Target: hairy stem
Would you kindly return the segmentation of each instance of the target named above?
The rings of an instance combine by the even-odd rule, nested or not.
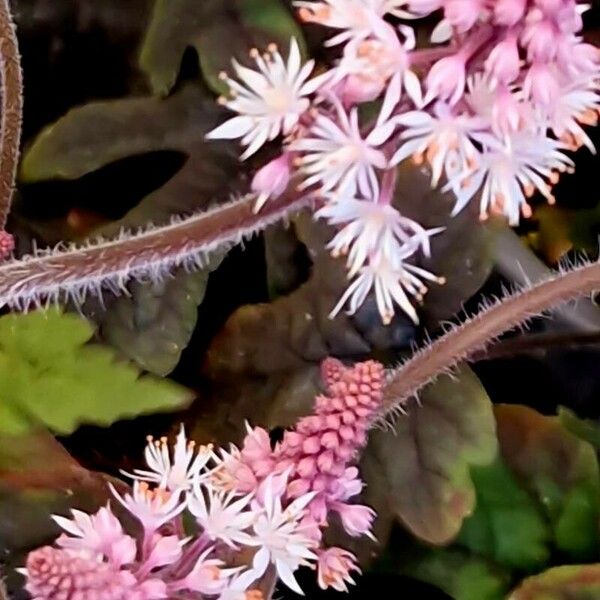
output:
[[[495,240],[496,248],[496,269],[509,281],[520,286],[527,286],[547,279],[555,273],[547,266],[526,246],[515,232],[506,225],[498,230]],[[552,327],[570,332],[574,330],[593,333],[600,331],[600,309],[587,298],[583,298],[575,305],[567,308],[557,307],[553,314],[555,321]]]
[[[600,263],[595,262],[577,267],[567,273],[558,273],[550,279],[533,285],[529,288],[502,299],[492,306],[483,310],[474,317],[444,335],[419,351],[410,359],[392,373],[385,390],[384,411],[388,414],[400,408],[402,404],[412,397],[424,386],[440,374],[447,371],[462,361],[467,360],[501,334],[521,324],[530,318],[573,298],[590,293],[600,286]]]
[[[8,0],[0,0],[0,90],[1,96],[0,113],[0,229],[4,229],[10,209],[15,184],[19,155],[21,132],[23,103],[22,84],[22,77],[17,39],[14,25],[11,15]]]
[[[86,246],[38,252],[34,255],[0,264],[0,304],[20,308],[61,299],[70,299],[81,305],[88,292],[100,294],[104,286],[115,292],[122,290],[130,278],[147,278],[158,280],[168,274],[172,268],[182,265],[189,268],[205,266],[209,253],[220,247],[237,243],[309,204],[310,198],[293,192],[267,203],[258,215],[253,212],[255,197],[251,195],[219,207],[158,228],[151,228],[136,234],[125,232],[116,240],[99,240]]]

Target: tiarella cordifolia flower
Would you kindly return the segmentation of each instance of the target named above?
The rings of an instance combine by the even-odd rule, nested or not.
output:
[[[554,202],[550,185],[557,182],[560,174],[572,170],[572,162],[562,151],[561,144],[548,137],[534,136],[527,134],[517,134],[505,138],[504,142],[487,139],[485,151],[479,162],[472,171],[457,175],[447,186],[455,190],[458,200],[453,213],[459,212],[476,192],[481,189],[480,210],[481,218],[485,220],[491,211],[506,215],[510,224],[518,224],[520,213],[528,217],[531,212],[527,199],[532,197],[535,192],[541,193],[550,203]]]
[[[254,211],[258,212],[269,198],[278,198],[287,188],[291,179],[292,156],[289,152],[283,154],[265,165],[254,176],[251,183],[251,190],[258,195]]]
[[[422,282],[431,281],[443,284],[445,280],[434,275],[425,269],[403,262],[396,261],[396,265],[380,253],[376,253],[370,260],[368,264],[360,269],[358,274],[344,293],[332,312],[333,317],[348,303],[347,313],[354,314],[364,302],[370,292],[374,290],[377,307],[384,324],[389,324],[395,313],[394,305],[397,304],[416,324],[419,319],[409,296],[413,297],[420,302],[427,291],[427,286]]]
[[[366,39],[355,40],[345,46],[343,58],[335,68],[328,85],[333,86],[343,79],[343,83],[334,89],[344,104],[354,104],[375,99],[385,90],[385,95],[378,123],[385,122],[402,97],[402,91],[405,90],[412,102],[418,105],[422,105],[422,95],[421,88],[417,75],[411,70],[410,55],[416,44],[415,36],[412,28],[402,25],[398,28],[404,39],[402,43],[395,30],[385,21],[381,21],[376,34]]]
[[[29,553],[23,574],[27,577],[26,589],[35,600],[96,600],[100,598],[107,600],[158,600],[167,598],[165,583],[155,578],[149,578],[140,582],[130,571],[119,569],[108,563],[102,562],[88,554],[52,548],[47,546]]]
[[[90,515],[78,510],[72,510],[72,520],[56,515],[51,518],[69,535],[61,535],[56,542],[61,548],[77,551],[88,551],[105,555],[110,562],[118,567],[132,563],[136,555],[136,543],[134,539],[124,533],[120,522],[111,511],[109,506],[101,508],[96,514]]]
[[[145,470],[136,469],[132,474],[124,473],[134,479],[157,484],[160,488],[172,491],[191,489],[193,483],[213,455],[212,445],[197,447],[194,442],[187,439],[183,425],[182,425],[174,446],[171,452],[166,436],[156,441],[149,435],[145,454],[145,458],[149,469]]]
[[[223,568],[226,564],[220,559],[212,557],[211,559],[210,554],[214,551],[214,547],[208,547],[200,556],[195,563],[191,571],[181,583],[173,585],[171,589],[186,589],[206,595],[212,596],[221,594],[227,588],[229,581],[229,577],[240,570],[236,568],[228,569]]]
[[[121,524],[108,505],[92,515],[73,510],[73,518],[55,517],[66,532],[56,540],[57,547],[44,547],[29,554],[25,570],[26,588],[36,600],[156,600],[175,597],[184,600],[212,597],[224,600],[264,600],[257,588],[269,565],[285,585],[302,594],[294,573],[302,566],[317,567],[320,586],[344,589],[352,582],[351,572],[357,570],[352,554],[339,548],[327,550],[323,543],[323,529],[328,525],[328,513],[337,512],[345,529],[354,536],[370,533],[375,512],[368,507],[347,502],[361,492],[362,485],[355,462],[367,439],[367,433],[382,405],[383,366],[373,360],[347,368],[333,358],[323,363],[322,371],[327,394],[317,397],[314,414],[301,419],[294,430],[286,432],[283,441],[272,448],[267,430],[247,424],[247,434],[233,461],[216,459],[207,474],[197,473],[192,489],[178,484],[171,490],[134,479],[132,492],[121,496],[113,491],[125,509],[139,521],[134,537],[124,533]],[[253,490],[245,495],[235,488],[236,476],[225,477],[229,467],[237,468],[247,463],[253,478]],[[179,439],[184,474],[193,459],[182,451],[190,446],[182,432]],[[154,453],[145,454],[150,464],[157,462]],[[182,510],[190,510],[184,520]],[[195,526],[186,527],[195,518]],[[228,491],[221,481],[228,481]]]
[[[593,143],[582,127],[597,125],[600,112],[600,97],[597,86],[591,84],[585,80],[577,80],[562,88],[557,99],[547,112],[548,125],[554,135],[571,150],[578,150],[583,144],[593,153],[597,152]]]
[[[247,589],[257,580],[253,570],[247,570],[232,577],[229,581],[227,588],[222,591],[217,600],[264,600],[264,596],[260,590],[256,589]]]
[[[4,230],[0,230],[0,259],[4,259],[9,257],[15,249],[15,244],[14,237],[9,233]]]
[[[328,512],[332,509],[340,513],[345,510],[345,501],[359,493],[362,487],[356,468],[347,466],[355,459],[358,452],[366,443],[367,433],[381,405],[384,372],[380,364],[373,361],[358,364],[349,370],[332,358],[323,364],[323,369],[329,373],[327,381],[327,395],[318,396],[315,405],[315,414],[301,419],[294,430],[286,432],[282,442],[276,452],[280,459],[281,468],[287,468],[291,471],[287,494],[293,497],[301,497],[309,492],[317,493],[308,507],[310,516],[320,525],[326,521]],[[364,534],[370,530],[369,522]],[[352,528],[349,533],[354,534],[356,530]]]
[[[442,102],[437,102],[433,109],[433,115],[425,111],[410,111],[396,118],[396,123],[404,128],[400,136],[402,144],[391,159],[390,164],[395,166],[410,156],[415,164],[420,165],[427,161],[432,171],[432,186],[437,186],[443,173],[448,178],[472,168],[478,160],[479,153],[472,140],[473,135],[485,129],[485,122],[478,118],[465,113],[459,113],[453,108]]]
[[[284,584],[297,593],[303,593],[293,574],[300,566],[309,564],[317,558],[314,550],[317,545],[315,541],[303,532],[302,521],[306,513],[306,508],[314,496],[313,492],[302,495],[287,505],[283,505],[280,490],[275,489],[274,476],[269,476],[261,485],[258,495],[263,501],[256,500],[254,510],[259,513],[252,527],[252,537],[249,545],[257,548],[252,565],[257,578],[263,575],[270,563],[274,565],[278,576]]]
[[[219,540],[234,548],[239,544],[247,544],[249,540],[247,530],[255,519],[255,514],[247,509],[253,494],[241,495],[235,491],[227,492],[223,490],[215,489],[211,486],[201,486],[197,484],[194,489],[194,494],[188,497],[188,508],[206,535],[213,541]]]
[[[355,108],[348,114],[337,102],[333,115],[318,114],[307,136],[294,141],[290,147],[301,155],[296,162],[305,178],[301,188],[320,186],[321,193],[332,193],[352,196],[358,192],[368,198],[377,197],[379,188],[376,169],[383,169],[388,165],[384,154],[379,148],[391,135],[393,128],[389,123],[381,124],[364,137],[360,130],[358,113]]]
[[[318,561],[318,584],[321,589],[326,589],[330,587],[340,592],[348,592],[347,584],[354,584],[351,574],[353,570],[360,573],[360,569],[356,565],[355,558],[353,554],[341,548],[333,547],[319,552]]]
[[[145,532],[154,532],[180,514],[185,508],[185,503],[182,499],[180,491],[171,492],[161,488],[152,489],[146,482],[134,481],[132,493],[121,496],[110,483],[114,497],[143,525]]]
[[[416,222],[403,216],[389,204],[353,198],[344,198],[343,200],[330,202],[316,213],[317,217],[325,218],[332,226],[343,226],[328,245],[333,256],[348,255],[347,264],[350,277],[354,276],[376,252],[380,252],[393,261],[400,263],[408,255],[412,255],[419,247],[425,255],[429,255],[430,251],[429,237],[441,230],[426,230]]]
[[[250,53],[256,62],[259,71],[249,69],[233,61],[234,70],[242,83],[239,83],[225,74],[221,77],[231,89],[232,99],[222,99],[224,106],[239,114],[207,134],[208,139],[231,139],[242,138],[242,144],[247,147],[241,158],[245,159],[253,154],[268,141],[273,140],[281,134],[289,134],[310,106],[308,96],[317,90],[324,80],[321,76],[308,80],[314,68],[314,61],[309,61],[302,67],[298,42],[292,37],[287,64],[283,59],[276,47],[272,44],[267,55],[261,55],[256,49]]]

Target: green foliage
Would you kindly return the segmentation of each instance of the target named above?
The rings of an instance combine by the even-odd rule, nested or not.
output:
[[[178,269],[174,276],[159,282],[134,282],[129,286],[131,295],[117,297],[111,301],[107,311],[101,313],[98,318],[101,335],[106,341],[119,350],[120,354],[134,361],[143,369],[157,375],[165,376],[174,369],[195,328],[197,317],[197,307],[203,300],[211,271],[218,267],[222,259],[222,254],[212,258],[209,266],[197,272],[188,273],[182,268]]]
[[[489,464],[496,455],[497,447],[492,405],[477,377],[466,367],[462,367],[457,377],[441,376],[421,393],[421,406],[412,409],[394,424],[395,434],[377,431],[372,434],[368,453],[373,452],[378,459],[379,472],[364,472],[368,490],[373,478],[384,478],[387,488],[387,496],[380,500],[391,506],[395,515],[415,536],[432,544],[447,544],[458,534],[465,518],[472,513],[475,505],[475,492],[470,472],[470,466]]]
[[[559,420],[563,427],[576,436],[590,443],[596,450],[600,450],[600,426],[596,421],[579,418],[574,412],[564,407],[560,407],[558,413]]]
[[[511,594],[508,600],[597,600],[600,596],[600,565],[596,564],[588,565],[569,565],[552,568],[539,575],[528,578],[516,589]]]
[[[504,459],[523,484],[538,500],[551,526],[554,546],[572,560],[588,560],[597,558],[600,551],[599,524],[600,520],[600,477],[597,457],[594,448],[587,442],[578,438],[563,427],[558,417],[546,417],[525,406],[500,405],[496,407],[499,438]]]
[[[0,404],[1,410],[0,433],[21,434],[41,424],[60,434],[68,434],[84,423],[107,425],[119,419],[156,411],[180,408],[191,399],[190,392],[173,382],[140,375],[138,369],[128,363],[116,362],[114,352],[106,347],[87,344],[94,332],[93,327],[86,321],[79,317],[54,311],[40,311],[22,315],[12,314],[0,318]]]
[[[492,559],[500,565],[524,572],[532,572],[548,563],[549,554],[550,531],[539,506],[535,501],[520,485],[499,457],[492,465],[472,468],[471,475],[477,491],[477,501],[475,513],[465,521],[457,542],[476,554]]]
[[[168,222],[172,215],[209,208],[210,203],[227,200],[236,187],[239,165],[235,145],[227,142],[207,142],[204,135],[218,123],[222,116],[213,99],[206,96],[198,86],[189,85],[167,99],[139,98],[92,103],[73,110],[39,135],[26,153],[21,168],[21,179],[32,182],[50,179],[76,179],[125,157],[163,150],[179,151],[187,156],[185,164],[161,187],[151,193],[121,219],[103,227],[98,233],[113,235],[123,227],[136,228],[147,224]],[[182,269],[173,278],[159,284],[130,283],[127,295],[106,300],[107,310],[98,302],[89,301],[85,312],[99,324],[102,338],[119,349],[122,355],[133,360],[143,368],[160,375],[170,372],[178,362],[182,350],[187,344],[196,323],[197,307],[203,300],[209,274],[220,262],[220,254],[201,272],[189,274]],[[48,243],[59,241],[46,235]]]
[[[455,600],[502,600],[510,582],[510,576],[507,572],[487,561],[456,548],[450,549],[432,549],[418,554],[416,559],[412,559],[403,564],[401,572],[420,580],[435,585],[447,593]]]

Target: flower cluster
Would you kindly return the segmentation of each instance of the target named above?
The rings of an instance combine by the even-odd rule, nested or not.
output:
[[[134,481],[130,493],[122,494],[111,488],[116,500],[137,522],[137,530],[127,533],[109,504],[91,515],[74,509],[70,518],[55,515],[54,519],[63,531],[54,544],[29,553],[23,573],[26,577],[26,588],[35,600],[151,600],[169,598],[189,599],[260,600],[259,582],[270,567],[291,590],[303,594],[294,574],[302,566],[316,567],[319,586],[344,591],[352,580],[352,573],[358,571],[354,555],[340,547],[324,547],[322,535],[330,513],[337,512],[346,531],[352,536],[369,535],[375,514],[371,508],[349,502],[363,488],[354,464],[359,450],[366,444],[366,433],[381,407],[384,372],[381,364],[371,361],[348,368],[332,358],[322,363],[326,395],[317,396],[314,414],[304,418],[274,448],[265,429],[249,427],[241,448],[217,449],[188,442],[183,426],[172,449],[165,438],[157,441],[150,438],[145,453],[147,468],[128,474]]]
[[[220,102],[238,114],[210,133],[209,138],[241,138],[245,159],[269,141],[280,140],[282,153],[257,171],[251,186],[257,197],[257,211],[270,198],[280,196],[291,184],[317,200],[317,214],[339,230],[329,245],[333,255],[346,255],[350,284],[331,316],[347,305],[350,313],[355,311],[373,290],[384,323],[390,321],[397,305],[416,322],[417,315],[412,302],[421,300],[429,282],[443,280],[407,261],[419,253],[430,254],[430,238],[442,229],[428,230],[398,212],[393,205],[396,165],[409,158],[418,165],[427,164],[434,188],[444,179],[444,190],[456,194],[455,214],[478,195],[482,220],[492,212],[505,215],[511,225],[532,212],[528,200],[537,193],[553,203],[552,187],[563,173],[573,171],[573,160],[566,154],[583,146],[596,151],[583,126],[596,124],[600,107],[598,90],[600,54],[597,48],[581,40],[582,14],[587,7],[572,0],[299,0],[295,2],[302,21],[319,24],[334,31],[325,45],[340,48],[341,55],[332,68],[314,77],[315,61],[302,62],[298,42],[292,39],[287,62],[273,45],[264,56],[253,49],[256,70],[233,63],[238,80],[222,74],[232,93]],[[418,49],[413,22],[434,12],[441,17],[431,36],[434,47]],[[358,105],[378,99],[379,112],[371,121],[361,122]]]

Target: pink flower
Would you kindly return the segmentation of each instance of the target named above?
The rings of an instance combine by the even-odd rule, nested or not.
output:
[[[456,104],[462,96],[464,92],[466,81],[465,60],[463,56],[459,54],[455,54],[450,56],[442,58],[433,65],[427,76],[427,92],[425,98],[426,104],[437,98],[443,100],[448,100],[451,105]]]
[[[100,596],[104,600],[159,600],[167,597],[165,584],[153,578],[140,583],[130,571],[117,569],[111,565],[72,551],[44,547],[30,553],[27,558],[26,567],[23,571],[27,578],[26,589],[36,600],[97,600]]]
[[[208,558],[215,548],[209,547],[203,552],[195,563],[193,568],[183,581],[173,585],[173,589],[187,589],[205,595],[213,596],[219,594],[227,587],[229,576],[236,572],[238,569],[223,569],[224,564],[222,560],[215,558]]]
[[[531,66],[525,78],[523,88],[524,95],[543,107],[547,108],[555,102],[559,96],[560,92],[560,87],[556,77],[552,69],[546,63],[538,62]]]
[[[557,45],[560,35],[553,22],[547,19],[545,19],[531,23],[526,26],[521,36],[521,42],[527,49],[527,55],[530,62],[541,61],[548,62],[554,59],[557,49]]]
[[[344,528],[349,535],[356,537],[366,535],[372,538],[371,530],[372,524],[376,516],[375,511],[369,507],[364,505],[352,505],[340,503],[335,503],[332,508],[339,514]]]
[[[8,257],[14,251],[15,245],[14,237],[9,233],[4,230],[0,230],[0,259],[4,259]]]
[[[275,199],[282,195],[289,185],[291,174],[291,155],[288,153],[284,153],[270,162],[257,171],[252,180],[251,184],[251,188],[253,192],[258,194],[254,211],[258,212],[269,198]]]
[[[444,10],[444,15],[451,25],[455,27],[460,34],[468,31],[476,24],[478,20],[484,13],[484,0],[446,0]]]
[[[321,589],[326,589],[330,587],[340,592],[348,592],[347,584],[356,584],[351,576],[351,571],[361,572],[356,564],[354,555],[346,550],[337,547],[333,547],[319,552],[318,569],[318,584]]]
[[[490,53],[486,61],[485,66],[486,71],[492,76],[495,81],[503,85],[510,84],[518,78],[521,70],[521,64],[516,36],[510,35],[495,46]]]
[[[117,567],[131,563],[136,559],[136,543],[134,539],[124,533],[121,524],[111,511],[109,506],[101,508],[96,514],[90,515],[78,510],[72,510],[72,520],[61,516],[52,516],[53,520],[70,535],[60,535],[57,541],[58,545],[65,549],[80,551],[84,550],[102,554]]]
[[[518,23],[523,18],[527,4],[527,0],[494,0],[493,7],[494,20],[496,24],[511,27]]]

